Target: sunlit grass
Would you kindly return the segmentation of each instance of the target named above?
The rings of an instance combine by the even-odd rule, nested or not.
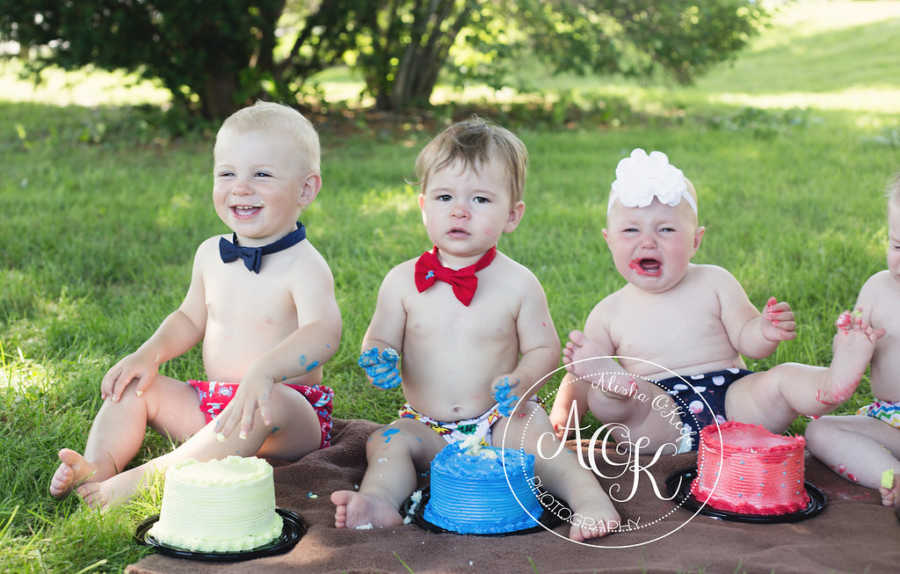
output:
[[[765,35],[754,43],[752,49],[759,50],[767,48],[774,44],[787,41],[792,38],[814,35],[823,32],[874,23],[900,18],[900,2],[888,1],[843,1],[821,0],[801,0],[794,2],[767,2],[775,9],[774,26],[773,32]]]
[[[99,105],[116,105],[144,103],[158,105],[167,105],[171,99],[169,92],[156,82],[138,80],[134,75],[121,72],[110,72],[89,68],[82,70],[69,72],[52,67],[42,74],[40,82],[36,84],[30,77],[21,77],[23,66],[16,60],[0,60],[0,99],[15,102],[34,102],[62,106],[75,105],[89,107]]]
[[[891,114],[900,113],[900,89],[892,88],[852,88],[836,92],[823,93],[811,92],[798,92],[766,94],[727,93],[711,94],[708,97],[710,102],[770,109],[803,108],[813,108],[823,110],[843,110],[861,112],[875,112]]]

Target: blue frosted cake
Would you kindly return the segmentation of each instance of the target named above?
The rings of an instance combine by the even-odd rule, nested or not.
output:
[[[431,464],[430,496],[424,512],[424,519],[430,523],[447,530],[463,534],[501,534],[535,527],[543,509],[529,481],[534,477],[534,456],[517,450],[488,447],[466,450],[458,444],[450,444],[439,452]],[[505,475],[501,455],[505,461],[506,469]]]

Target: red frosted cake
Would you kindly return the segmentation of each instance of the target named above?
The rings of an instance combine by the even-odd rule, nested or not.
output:
[[[805,509],[810,502],[804,484],[804,438],[772,434],[761,426],[730,421],[718,426],[721,431],[721,443],[716,425],[709,425],[700,431],[700,445],[698,451],[697,476],[692,483],[692,494],[700,502],[706,501],[712,508],[738,514],[767,515],[782,515]],[[717,481],[721,459],[721,478]]]

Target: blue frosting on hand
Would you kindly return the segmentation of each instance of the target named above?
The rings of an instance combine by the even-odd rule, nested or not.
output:
[[[511,391],[511,388],[508,377],[504,377],[503,382],[495,388],[494,397],[499,405],[498,411],[504,416],[509,416],[519,398],[517,395],[510,395]]]
[[[383,389],[390,389],[395,388],[400,385],[402,381],[397,366],[399,355],[394,349],[388,348],[383,351],[379,351],[378,347],[373,347],[361,354],[358,360],[358,365],[365,370],[366,374],[372,379],[372,383],[376,386]]]

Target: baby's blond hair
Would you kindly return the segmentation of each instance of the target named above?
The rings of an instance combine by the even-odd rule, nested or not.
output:
[[[494,154],[503,162],[509,177],[511,204],[514,205],[523,198],[527,163],[527,149],[521,140],[509,130],[474,116],[470,119],[455,123],[444,130],[428,143],[418,155],[415,166],[417,178],[423,192],[427,187],[429,177],[435,172],[448,166],[458,160],[462,160],[465,167],[477,170],[479,166],[490,160]]]
[[[216,146],[224,132],[232,130],[238,133],[244,133],[252,131],[269,131],[279,130],[290,137],[295,142],[298,160],[314,173],[320,173],[320,147],[318,135],[311,122],[296,110],[288,106],[272,102],[258,101],[253,105],[245,107],[235,112],[223,122],[216,135]]]

